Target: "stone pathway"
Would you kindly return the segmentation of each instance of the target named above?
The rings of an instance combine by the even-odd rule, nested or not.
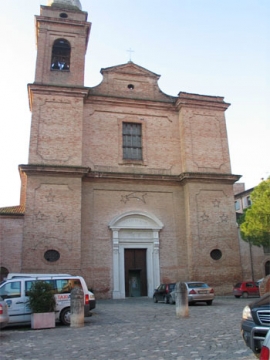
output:
[[[123,300],[98,300],[96,309],[92,311],[92,317],[86,319],[83,328],[73,328],[57,325],[55,329],[33,330],[28,327],[9,327],[2,330],[0,334],[0,359],[23,360],[67,360],[71,359],[110,360],[120,360],[124,359],[137,360],[145,359],[162,360],[168,359],[181,360],[204,360],[208,359],[219,360],[239,359],[244,360],[252,360],[257,359],[245,344],[240,333],[241,314],[244,306],[255,299],[236,299],[232,297],[217,297],[211,306],[202,305],[189,306],[189,318],[176,319],[175,306],[162,303],[154,304],[151,298],[130,298]]]

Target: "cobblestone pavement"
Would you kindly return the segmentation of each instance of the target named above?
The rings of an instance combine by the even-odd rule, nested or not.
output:
[[[255,299],[236,299],[232,297],[216,297],[211,307],[203,304],[189,307],[189,318],[176,318],[175,306],[162,303],[154,304],[151,298],[128,298],[124,300],[98,300],[96,308],[92,312],[92,317],[87,318],[83,327],[77,328],[58,325],[54,329],[32,330],[28,327],[7,327],[0,332],[0,359],[20,360],[24,359],[33,360],[60,360],[76,359],[105,360],[137,360],[146,359],[161,360],[165,359],[186,360],[203,360],[207,359],[222,360],[236,359],[247,360],[257,359],[246,346],[241,336],[240,331],[241,314],[244,306]]]

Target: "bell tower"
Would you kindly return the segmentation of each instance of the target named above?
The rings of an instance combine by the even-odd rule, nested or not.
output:
[[[37,53],[35,83],[43,84],[62,85],[83,86],[84,82],[84,77],[85,57],[90,31],[91,24],[87,22],[87,13],[81,10],[81,5],[79,0],[55,0],[49,2],[50,6],[41,6],[40,16],[36,16],[36,31]]]
[[[85,57],[90,31],[91,23],[87,22],[87,13],[81,10],[80,0],[55,0],[49,2],[50,6],[40,6],[40,16],[36,16],[36,28],[37,50],[35,79],[34,83],[28,85],[30,109],[32,113],[32,117],[29,154],[29,163],[36,164],[65,165],[82,166],[82,137],[83,105],[87,90],[84,86]]]
[[[90,31],[91,24],[87,21],[87,13],[83,11],[79,0],[55,0],[48,2],[48,6],[40,6],[40,15],[36,17],[36,31],[37,53],[35,78],[34,83],[28,85],[29,103],[32,114],[28,165],[20,165],[20,169],[25,186],[25,217],[23,233],[22,264],[22,271],[34,272],[38,269],[48,272],[70,272],[79,273],[81,261],[81,220],[82,178],[87,170],[82,164],[83,108],[88,89],[84,87],[84,79],[85,57]]]

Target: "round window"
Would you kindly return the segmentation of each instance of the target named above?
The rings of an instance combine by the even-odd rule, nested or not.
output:
[[[44,254],[44,258],[49,262],[53,262],[58,261],[60,257],[60,253],[58,251],[54,250],[47,250]]]
[[[222,255],[222,253],[219,249],[215,249],[211,251],[210,255],[213,260],[217,260],[221,259]]]

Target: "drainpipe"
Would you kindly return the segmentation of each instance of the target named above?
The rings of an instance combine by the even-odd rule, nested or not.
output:
[[[253,262],[252,249],[252,245],[250,241],[249,243],[250,253],[250,257],[251,269],[252,281],[254,281],[254,275]]]

